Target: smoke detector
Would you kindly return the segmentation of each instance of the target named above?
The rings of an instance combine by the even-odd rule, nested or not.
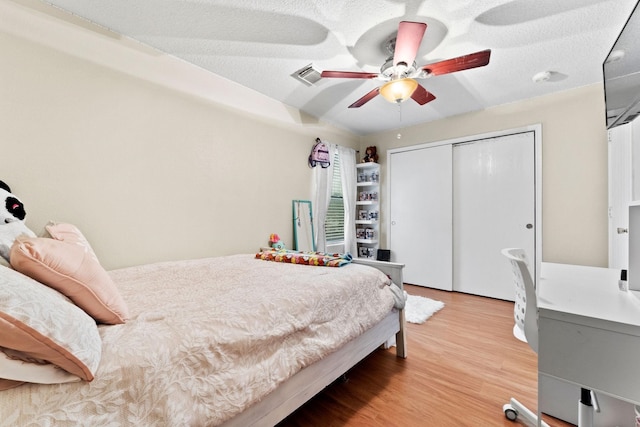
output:
[[[537,83],[541,83],[549,81],[551,77],[551,72],[549,71],[543,71],[536,74],[532,77],[533,82]]]

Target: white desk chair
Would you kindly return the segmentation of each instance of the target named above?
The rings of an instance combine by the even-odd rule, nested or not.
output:
[[[525,313],[527,309],[526,301],[528,300],[526,293],[526,289],[521,271],[514,264],[512,266],[514,277],[515,292],[514,315],[514,321],[513,334],[519,341],[527,342],[525,331]],[[516,257],[524,262],[527,273],[529,273],[528,266],[528,261],[523,250],[514,248],[502,250],[502,253],[509,259]],[[537,354],[537,341],[532,343],[532,347]],[[535,324],[529,324],[528,327],[537,329],[537,323]],[[537,309],[533,306],[528,309],[532,310]],[[533,336],[533,331],[528,332]]]
[[[538,353],[538,316],[537,295],[534,283],[528,265],[524,250],[517,248],[502,249],[502,254],[511,262],[516,293],[514,312],[514,335],[520,339],[519,335],[524,334],[525,340],[534,351]],[[515,399],[511,397],[510,402],[503,406],[503,410],[507,419],[514,421],[520,416],[528,422],[538,426],[549,427],[547,423],[542,420],[538,420],[538,416]],[[582,389],[579,404],[578,427],[593,427],[593,402],[597,411],[599,411],[595,396],[590,390]]]
[[[532,349],[537,353],[538,349],[537,301],[536,293],[533,281],[528,266],[525,253],[522,249],[512,248],[502,249],[502,254],[510,260],[512,267],[513,276],[516,293],[514,309],[514,316],[515,324],[513,333],[517,338],[527,342]],[[510,398],[510,402],[504,405],[503,410],[507,419],[514,421],[520,416],[530,423],[538,425],[538,416],[514,398]],[[550,427],[544,421],[540,420],[543,427]],[[534,316],[530,314],[537,314]]]

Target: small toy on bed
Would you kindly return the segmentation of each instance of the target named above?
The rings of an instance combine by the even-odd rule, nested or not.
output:
[[[284,242],[282,242],[282,241],[278,235],[279,234],[272,233],[270,236],[269,240],[271,247],[275,250],[284,250],[285,248]]]
[[[0,254],[8,263],[10,250],[16,238],[21,235],[25,235],[31,237],[37,237],[25,224],[24,221],[26,214],[23,203],[12,193],[10,187],[2,181],[0,181]]]

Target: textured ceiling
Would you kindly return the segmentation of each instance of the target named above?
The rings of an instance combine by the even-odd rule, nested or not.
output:
[[[602,63],[638,0],[437,0],[411,1],[389,0],[259,0],[53,0],[47,2],[169,54],[173,55],[301,110],[317,118],[358,134],[365,134],[399,128],[602,81]],[[382,45],[394,34],[401,20],[426,22],[428,26],[416,60],[421,65],[486,49],[492,49],[491,62],[487,66],[419,81],[437,98],[422,107],[411,100],[396,106],[378,97],[358,109],[347,109],[349,105],[380,84],[378,80],[322,79],[310,87],[291,76],[294,72],[312,63],[317,70],[339,70],[377,72],[388,55]],[[533,83],[532,76],[542,71],[551,71],[551,78],[543,83]]]

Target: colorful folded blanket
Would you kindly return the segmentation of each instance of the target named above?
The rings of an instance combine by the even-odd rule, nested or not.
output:
[[[321,252],[303,252],[284,250],[268,250],[259,252],[256,254],[255,258],[270,261],[316,266],[339,267],[350,263],[352,259],[351,254],[329,254]]]

